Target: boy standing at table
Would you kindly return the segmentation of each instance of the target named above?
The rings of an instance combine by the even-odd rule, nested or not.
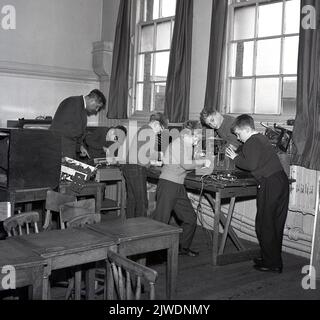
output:
[[[251,172],[258,182],[257,201],[257,210],[255,226],[257,236],[261,250],[261,258],[254,259],[255,264],[254,268],[259,271],[281,273],[283,266],[281,255],[283,232],[288,210],[289,194],[289,185],[288,178],[273,147],[266,136],[259,133],[255,130],[254,121],[251,116],[244,114],[237,117],[233,125],[233,131],[237,138],[244,143],[242,150],[238,155],[230,146],[226,151],[226,155],[235,161],[236,166],[240,168]]]
[[[173,210],[177,217],[182,223],[183,232],[180,241],[179,250],[179,254],[186,255],[193,257],[197,256],[199,253],[190,249],[193,238],[196,228],[197,217],[184,186],[184,181],[188,171],[195,169],[198,166],[206,163],[206,160],[193,160],[193,147],[198,141],[198,137],[193,134],[192,128],[185,128],[172,142],[166,149],[163,159],[163,165],[156,192],[156,208],[152,215],[153,220],[154,219],[168,224]]]

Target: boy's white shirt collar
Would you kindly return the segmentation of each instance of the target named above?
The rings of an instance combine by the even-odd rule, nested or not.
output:
[[[86,100],[84,95],[82,96],[83,98],[84,104],[85,110],[87,105],[86,104]]]

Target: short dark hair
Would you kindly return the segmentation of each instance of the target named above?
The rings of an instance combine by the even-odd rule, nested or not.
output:
[[[243,115],[238,116],[233,123],[231,129],[232,132],[234,132],[235,128],[238,128],[249,127],[254,130],[255,129],[254,120],[250,115],[246,114],[241,114]]]
[[[158,112],[153,114],[152,114],[149,119],[149,122],[158,121],[162,127],[167,128],[168,126],[168,120],[164,114],[160,112]]]
[[[200,113],[200,122],[202,126],[207,126],[206,121],[206,120],[209,116],[214,115],[219,111],[215,110],[210,110],[209,112],[208,108],[204,107],[202,111]]]
[[[127,136],[127,130],[125,126],[121,125],[118,125],[113,128],[118,129],[124,132],[125,136]]]
[[[104,95],[101,91],[97,89],[93,89],[88,95],[88,97],[93,98],[100,104],[102,104],[102,109],[105,108],[106,104],[106,99]]]

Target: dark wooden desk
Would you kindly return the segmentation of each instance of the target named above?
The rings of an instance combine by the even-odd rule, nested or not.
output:
[[[2,271],[4,266],[13,266],[15,269],[16,284],[15,285],[16,288],[27,286],[29,286],[33,289],[29,291],[32,299],[36,300],[45,299],[43,287],[44,283],[48,280],[47,267],[46,269],[47,264],[46,260],[24,246],[10,239],[0,241],[0,271]],[[0,290],[7,290],[1,286],[4,274],[0,273]]]
[[[136,218],[131,218],[124,221],[116,220],[107,223],[103,223],[92,225],[88,225],[88,228],[104,235],[112,235],[118,239],[118,252],[126,256],[145,253],[165,249],[167,250],[167,285],[166,287],[168,299],[172,299],[175,297],[178,266],[178,254],[179,234],[183,229],[175,227],[144,217],[140,217]]]
[[[59,188],[59,192],[62,193],[69,194],[73,195],[77,197],[88,196],[94,196],[96,201],[96,212],[100,213],[102,199],[102,195],[106,184],[93,181],[88,181],[84,186],[79,193],[75,193],[71,188],[71,182],[64,182],[60,183]]]
[[[22,236],[14,237],[10,241],[15,241],[26,248],[26,250],[31,250],[39,256],[47,261],[48,267],[48,274],[50,275],[52,270],[60,269],[73,266],[77,266],[106,259],[108,250],[117,250],[117,239],[111,235],[103,235],[86,228],[71,228],[73,229],[57,230]],[[89,269],[86,275],[87,283],[87,299],[91,300],[94,299],[94,269]],[[44,296],[47,300],[49,287],[48,279],[44,280]],[[76,296],[76,299],[80,299],[80,296]],[[76,289],[76,293],[81,291]]]
[[[15,204],[20,203],[28,203],[28,207],[27,207],[26,211],[30,211],[31,207],[30,203],[37,201],[45,201],[47,191],[51,188],[47,187],[42,187],[44,188],[24,189],[14,189],[10,190],[8,189],[0,188],[0,201],[5,201],[10,202],[11,206],[11,217],[12,215],[13,217],[14,213]]]
[[[234,181],[214,181],[212,180],[202,183],[201,176],[196,176],[193,172],[187,175],[185,181],[185,185],[187,189],[194,191],[198,194],[202,189],[205,196],[208,200],[213,210],[214,221],[213,230],[212,257],[213,265],[222,265],[251,259],[259,255],[260,250],[258,247],[247,249],[240,240],[231,226],[231,222],[236,198],[254,196],[257,194],[257,185],[255,179],[249,176],[242,178],[240,177]],[[147,171],[149,181],[155,182],[158,180],[160,173],[160,169],[151,167]],[[225,254],[224,251],[226,242],[228,235],[236,247],[238,252]],[[221,211],[221,199],[230,198],[230,202],[227,216],[224,216]],[[219,246],[219,226],[221,223],[224,229]]]

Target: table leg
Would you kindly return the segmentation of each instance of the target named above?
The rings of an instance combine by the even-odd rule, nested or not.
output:
[[[170,248],[167,249],[167,266],[166,275],[167,279],[166,284],[166,291],[167,299],[171,300],[175,298],[176,294],[176,286],[178,270],[178,251],[179,239],[179,235],[174,235],[172,238],[171,244]]]
[[[32,295],[32,300],[40,300],[45,299],[45,296],[43,295],[44,289],[44,285],[45,281],[44,276],[45,272],[44,271],[44,267],[43,265],[39,265],[41,266],[33,267],[33,276]]]
[[[95,264],[94,267],[90,267],[86,272],[86,299],[89,300],[94,300],[95,298],[95,269]]]
[[[224,226],[224,230],[220,246],[219,250],[219,254],[222,254],[224,251],[225,246],[231,221],[234,209],[235,203],[235,197],[232,197],[229,206],[228,213],[226,222]]]
[[[75,300],[81,300],[81,270],[77,270],[79,271],[75,271],[74,279],[75,291]]]
[[[99,213],[100,213],[101,209],[102,197],[102,193],[103,191],[101,187],[99,187],[97,188],[96,199],[96,212]]]
[[[212,253],[213,261],[213,265],[217,265],[218,248],[219,234],[220,215],[221,213],[221,196],[220,192],[216,192],[215,200],[212,199],[211,195],[207,195],[209,202],[214,203],[214,219],[213,234]]]

